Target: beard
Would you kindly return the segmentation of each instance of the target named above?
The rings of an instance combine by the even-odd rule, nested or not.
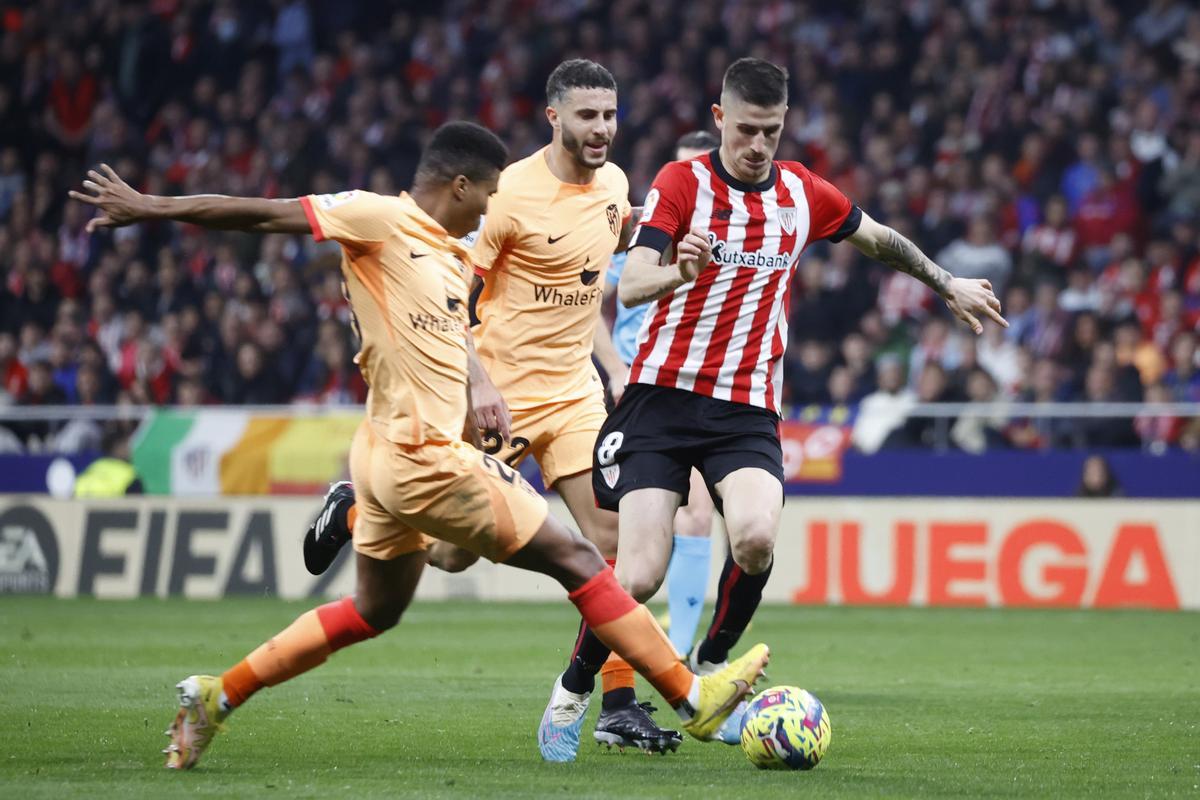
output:
[[[562,145],[580,167],[594,170],[604,165],[607,161],[608,150],[606,146],[605,154],[596,164],[589,161],[584,150],[585,144],[564,126],[562,128]],[[612,143],[606,143],[609,147]]]

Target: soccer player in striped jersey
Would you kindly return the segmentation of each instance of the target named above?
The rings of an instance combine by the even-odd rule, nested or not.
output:
[[[619,285],[619,298],[628,306],[652,304],[638,337],[638,348],[624,396],[603,427],[596,443],[593,479],[598,505],[619,511],[618,579],[642,602],[650,597],[662,582],[672,550],[672,529],[676,510],[689,499],[689,474],[697,468],[725,521],[731,548],[720,579],[713,622],[688,659],[701,674],[719,669],[749,623],[771,571],[783,494],[782,454],[779,433],[780,362],[787,342],[790,287],[802,251],[815,240],[849,241],[862,252],[927,284],[943,298],[951,312],[979,335],[983,317],[1007,326],[989,281],[954,278],[893,229],[872,220],[836,188],[798,162],[774,161],[787,109],[787,72],[761,59],[742,58],[728,68],[713,116],[721,133],[721,147],[703,156],[663,166],[645,201]],[[608,648],[585,632],[560,683],[575,686],[608,658]],[[737,740],[736,714],[716,736],[731,743]]]
[[[676,514],[672,551],[666,577],[669,619],[668,632],[672,642],[681,653],[688,653],[692,646],[702,613],[708,582],[711,553],[710,539],[714,510],[711,498],[699,472],[692,469],[688,502]],[[651,305],[626,306],[617,299],[612,330],[613,345],[619,358],[628,367],[632,365],[637,354],[637,338]],[[699,130],[685,134],[676,142],[675,160],[684,161],[703,155],[719,146],[718,138],[707,131]],[[622,253],[613,257],[607,277],[606,295],[616,292],[627,254]],[[596,730],[596,739],[605,740],[603,731]],[[611,692],[605,692],[609,705],[616,705],[608,696]]]

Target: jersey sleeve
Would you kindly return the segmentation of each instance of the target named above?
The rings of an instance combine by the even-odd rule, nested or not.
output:
[[[688,231],[695,201],[695,179],[688,162],[673,162],[666,165],[659,171],[644,202],[641,216],[628,248],[649,247],[660,253],[666,251],[671,244],[680,239]]]
[[[809,192],[810,216],[809,243],[823,238],[835,242],[841,241],[856,231],[861,221],[861,211],[837,188],[830,182],[811,171],[807,171],[807,188]]]
[[[391,199],[374,193],[358,190],[330,194],[305,196],[300,199],[313,235],[316,241],[332,240],[344,244],[368,244],[380,242],[386,239],[392,227],[395,212],[391,207]]]
[[[491,270],[494,264],[504,250],[515,230],[507,196],[500,191],[489,200],[488,209],[478,234],[473,243],[471,256],[477,273],[482,273]]]

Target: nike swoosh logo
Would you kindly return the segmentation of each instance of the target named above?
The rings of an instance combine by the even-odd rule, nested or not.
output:
[[[729,715],[746,694],[750,692],[751,688],[750,684],[746,681],[742,679],[735,679],[731,681],[737,690],[735,694],[721,706],[717,709],[706,719],[698,724],[701,728],[713,720],[723,715]]]
[[[415,260],[430,255],[427,253],[421,253],[411,252],[411,258]]]
[[[568,231],[568,234],[564,234],[558,237],[554,237],[548,236],[547,239],[547,243],[552,245],[556,243],[570,233]]]

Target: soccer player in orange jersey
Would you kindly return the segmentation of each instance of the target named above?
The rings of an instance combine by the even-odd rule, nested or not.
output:
[[[607,157],[617,129],[617,86],[609,71],[595,62],[576,58],[560,64],[548,78],[546,116],[552,130],[551,143],[505,169],[473,246],[477,275],[472,309],[478,321],[472,336],[478,357],[472,359],[472,400],[485,451],[513,467],[531,455],[537,462],[545,485],[559,492],[581,531],[609,559],[616,556],[617,514],[596,507],[591,476],[593,447],[606,415],[603,386],[591,360],[594,353],[605,369],[614,399],[622,393],[627,370],[599,316],[611,254],[624,249],[631,230],[628,179]],[[601,672],[606,701],[596,728],[603,741],[653,750],[677,747],[679,732],[658,727],[633,694],[633,669],[615,658]],[[305,539],[306,563],[313,572],[322,572],[349,537],[351,488],[335,485]],[[431,562],[452,572],[467,568],[478,556],[451,545],[434,545]],[[593,684],[592,671],[580,670],[586,680],[570,686],[571,699],[557,689],[550,705],[585,709]]]
[[[698,678],[685,667],[652,616],[621,588],[595,546],[548,515],[547,503],[511,468],[467,443],[462,436],[469,411],[467,305],[471,255],[458,239],[476,227],[508,153],[494,134],[470,123],[450,123],[437,130],[421,159],[412,191],[393,198],[357,191],[280,201],[207,195],[175,198],[140,195],[106,165],[89,172],[82,191],[70,195],[101,210],[87,228],[116,227],[146,220],[176,220],[206,227],[257,232],[305,233],[339,242],[343,250],[342,270],[361,335],[360,367],[370,386],[365,418],[354,438],[350,460],[358,512],[355,527],[357,594],[307,612],[219,676],[194,675],[178,683],[180,709],[168,732],[167,768],[193,767],[228,715],[252,695],[320,665],[336,650],[370,638],[395,625],[410,602],[434,538],[490,559],[546,574],[561,583],[593,631],[637,668],[678,712],[688,733],[706,740],[745,695],[767,661],[767,648],[759,644],[718,679]]]

